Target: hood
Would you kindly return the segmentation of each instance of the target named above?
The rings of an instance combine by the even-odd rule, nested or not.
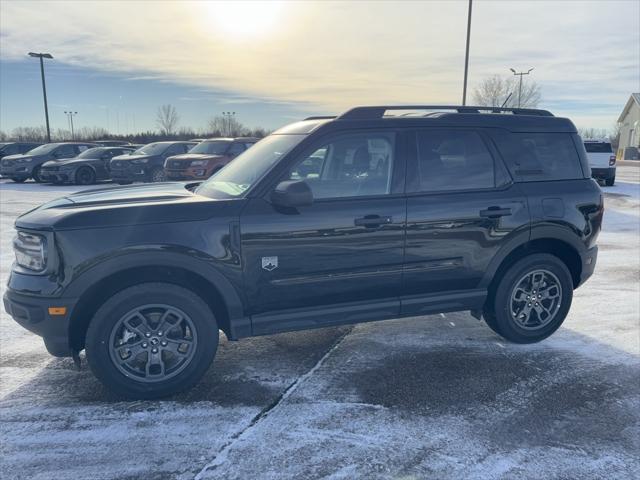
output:
[[[54,200],[24,214],[16,220],[16,226],[22,228],[46,230],[100,228],[122,225],[133,225],[137,226],[152,223],[193,221],[206,219],[216,215],[221,209],[226,211],[231,204],[237,205],[239,201],[215,200],[194,193],[186,188],[188,184],[180,182],[163,183],[108,187],[82,191]]]
[[[147,158],[149,159],[157,157],[155,156],[157,155],[152,155],[138,154],[134,155],[130,154],[126,154],[122,155],[115,156],[110,160],[123,161],[128,161]]]
[[[34,158],[37,156],[25,154],[12,154],[14,155],[9,155],[2,157],[2,160],[16,160]]]
[[[186,154],[181,154],[173,156],[168,157],[167,160],[189,161],[194,160],[213,160],[225,157],[223,155],[211,154],[200,154],[184,153]]]

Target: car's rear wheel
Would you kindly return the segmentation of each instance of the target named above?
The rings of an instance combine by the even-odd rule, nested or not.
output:
[[[82,167],[76,172],[75,179],[75,183],[79,185],[90,185],[95,183],[96,179],[95,172],[91,168],[87,167]]]
[[[164,169],[160,167],[155,167],[151,172],[150,176],[151,182],[163,182],[167,180],[166,175]]]
[[[571,275],[565,264],[558,258],[549,254],[533,254],[522,259],[513,264],[498,281],[497,287],[494,291],[493,298],[489,298],[483,315],[490,328],[503,337],[516,343],[533,343],[545,339],[557,330],[565,319],[571,304],[573,292],[573,283]]]
[[[207,304],[197,295],[189,290],[174,285],[159,283],[146,283],[125,289],[106,301],[99,309],[90,323],[87,333],[85,346],[88,362],[92,371],[103,384],[118,394],[132,398],[156,398],[170,395],[189,389],[197,383],[207,370],[215,355],[218,343],[218,329],[215,318]]]

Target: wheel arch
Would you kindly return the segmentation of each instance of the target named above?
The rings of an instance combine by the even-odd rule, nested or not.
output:
[[[72,349],[78,351],[84,348],[84,342],[88,326],[98,308],[110,297],[121,290],[140,283],[155,282],[174,284],[189,289],[201,297],[209,306],[216,317],[220,328],[228,338],[235,339],[250,334],[250,322],[243,314],[243,305],[233,286],[222,274],[210,268],[192,265],[197,261],[182,258],[177,259],[168,254],[167,258],[151,260],[144,258],[123,258],[97,266],[77,278],[68,288],[66,293],[78,299],[69,320],[69,343]]]

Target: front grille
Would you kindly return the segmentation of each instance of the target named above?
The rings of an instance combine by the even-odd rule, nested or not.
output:
[[[176,168],[179,169],[188,166],[188,163],[183,162],[178,160],[174,160],[169,162],[168,166],[172,168]]]

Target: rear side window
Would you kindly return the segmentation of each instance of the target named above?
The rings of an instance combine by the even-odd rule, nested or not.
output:
[[[585,148],[588,153],[613,153],[612,148],[610,143],[600,142],[585,142],[584,144]]]
[[[468,130],[440,129],[417,131],[417,159],[416,172],[411,181],[409,190],[416,192],[431,192],[485,189],[495,187],[495,170],[494,161],[484,142],[478,133]]]
[[[579,156],[572,138],[571,134],[561,133],[508,133],[495,136],[498,147],[505,159],[511,173],[516,180],[523,181],[537,181],[579,179],[583,177]]]

